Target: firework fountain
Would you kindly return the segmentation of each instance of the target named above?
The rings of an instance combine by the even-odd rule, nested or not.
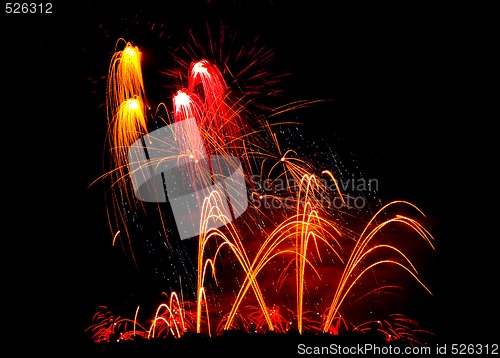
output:
[[[402,249],[409,244],[434,250],[433,237],[420,222],[426,215],[412,203],[401,200],[380,205],[376,211],[353,206],[357,197],[342,184],[344,175],[336,164],[318,164],[301,157],[297,149],[292,147],[283,149],[280,134],[293,135],[285,123],[270,123],[265,116],[255,114],[248,110],[246,96],[228,86],[223,74],[215,64],[203,58],[194,60],[187,67],[187,86],[178,88],[171,102],[150,106],[143,82],[140,48],[120,39],[109,67],[106,103],[108,123],[106,150],[110,167],[100,179],[110,183],[106,196],[108,200],[108,217],[114,245],[129,253],[139,270],[143,264],[135,249],[143,244],[136,222],[146,221],[153,226],[167,249],[167,260],[174,263],[170,275],[176,278],[162,294],[163,302],[156,307],[153,317],[141,318],[141,307],[135,307],[135,316],[122,318],[104,306],[99,309],[87,331],[95,342],[173,337],[178,338],[189,332],[215,337],[229,331],[285,333],[292,330],[302,334],[308,332],[336,335],[347,331],[364,332],[374,328],[388,340],[405,340],[413,344],[420,344],[418,322],[397,312],[390,313],[383,320],[356,313],[357,303],[402,289],[396,274],[409,278],[426,295],[432,293],[419,276],[411,254]],[[299,102],[277,109],[274,114],[286,112],[307,104]],[[178,210],[180,204],[186,204],[183,210]]]

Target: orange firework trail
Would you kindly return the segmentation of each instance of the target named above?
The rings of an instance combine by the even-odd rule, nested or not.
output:
[[[161,303],[158,307],[149,332],[150,337],[159,337],[171,334],[178,339],[187,329],[185,314],[183,306],[179,299],[178,295],[174,292],[170,296],[169,304]]]
[[[226,322],[226,329],[230,328],[239,306],[241,303],[251,284],[255,285],[257,274],[265,268],[276,256],[287,255],[292,255],[295,261],[296,265],[297,305],[298,329],[302,332],[303,302],[303,289],[305,266],[307,262],[307,255],[309,240],[313,240],[316,245],[318,240],[326,243],[333,253],[338,253],[333,245],[338,243],[335,236],[340,232],[335,225],[327,221],[323,220],[311,206],[306,194],[305,203],[302,208],[298,205],[296,215],[289,218],[284,221],[277,227],[273,231],[264,241],[256,254],[251,266],[252,274],[246,276]],[[304,180],[310,183],[315,182],[313,177],[305,177]],[[293,250],[288,246],[295,241],[295,247]],[[269,319],[269,329],[273,331],[273,326]],[[263,309],[264,314],[268,309]],[[305,189],[308,190],[308,184]]]
[[[204,284],[203,284],[205,276],[207,264],[210,264],[215,275],[214,263],[223,245],[228,245],[240,263],[246,274],[245,277],[253,288],[257,299],[266,320],[269,326],[270,330],[274,330],[272,321],[265,305],[265,301],[251,268],[250,261],[238,233],[230,222],[229,226],[231,227],[230,235],[226,235],[220,230],[211,228],[213,224],[220,220],[227,221],[220,209],[222,198],[214,192],[205,202],[202,211],[202,226],[204,234],[200,234],[198,252],[198,272],[202,272],[202,275],[198,275],[198,311],[197,332],[200,332],[201,306],[205,291]],[[215,237],[224,239],[223,243],[219,245],[213,259],[204,259],[205,246],[210,239]],[[226,327],[231,326],[233,317],[230,313]],[[232,311],[237,310],[239,303],[235,303]]]
[[[252,116],[245,106],[244,96],[237,97],[216,65],[204,58],[192,62],[188,68],[188,85],[176,90],[172,100],[172,117],[163,118],[157,113],[149,114],[141,70],[141,53],[138,47],[124,41],[124,49],[115,52],[108,73],[107,101],[108,123],[107,147],[112,169],[100,178],[111,178],[108,212],[114,243],[126,237],[127,249],[133,253],[127,213],[139,211],[149,214],[152,209],[160,218],[158,230],[163,230],[166,246],[172,238],[166,232],[174,225],[164,216],[161,204],[146,205],[135,197],[131,178],[146,168],[153,171],[171,162],[185,166],[179,185],[195,189],[191,195],[197,199],[199,232],[197,236],[194,297],[187,301],[175,292],[166,295],[168,303],[159,304],[149,327],[138,322],[138,307],[134,319],[128,320],[113,316],[109,311],[97,313],[89,330],[95,342],[117,339],[132,339],[137,336],[149,339],[170,336],[178,338],[189,331],[211,335],[230,330],[285,332],[293,328],[300,332],[310,331],[337,334],[344,330],[365,332],[370,323],[353,324],[343,312],[343,307],[396,286],[387,285],[359,292],[359,285],[382,266],[391,266],[410,276],[426,293],[432,293],[420,278],[415,265],[401,247],[384,241],[388,226],[402,226],[409,240],[416,236],[434,251],[433,237],[417,219],[398,213],[387,218],[386,213],[393,208],[409,208],[425,219],[424,213],[407,201],[393,201],[383,206],[366,221],[351,212],[347,202],[350,194],[344,193],[334,170],[318,168],[300,155],[299,149],[283,148],[273,127],[265,118]],[[240,159],[248,196],[248,208],[237,216],[238,206],[226,196],[237,189],[232,182],[221,182],[227,157]],[[417,343],[415,322],[406,317],[395,314],[387,320],[373,321],[388,340],[403,338]],[[156,142],[163,146],[156,151],[163,155],[144,162],[130,163],[129,149],[137,142],[146,149]],[[161,137],[162,132],[149,133],[150,121],[160,118],[166,127],[182,126],[184,139],[176,132],[170,137]],[[277,108],[274,115],[305,106],[306,102],[300,102]],[[233,293],[215,302],[225,288]],[[224,265],[225,261],[230,261],[229,276]],[[224,191],[212,190],[219,182]],[[338,207],[332,207],[332,198],[337,199]],[[351,302],[348,297],[357,294],[357,299]],[[361,221],[362,231],[355,230]],[[162,103],[156,108],[169,108]]]
[[[139,48],[121,38],[117,43],[117,47],[124,42],[124,49],[116,50],[112,58],[108,71],[108,77],[106,93],[106,102],[108,125],[108,130],[106,138],[106,142],[109,153],[112,169],[102,177],[111,177],[111,191],[108,208],[108,219],[113,236],[113,245],[116,238],[122,231],[128,242],[129,247],[131,248],[130,236],[122,208],[124,200],[132,204],[133,211],[139,209],[143,206],[133,199],[132,188],[128,170],[128,150],[133,143],[147,133],[147,118],[145,104],[145,93],[141,65],[141,53]]]
[[[132,143],[148,132],[145,107],[145,97],[141,66],[141,53],[137,47],[127,42],[123,50],[115,52],[112,59],[108,74],[107,100],[108,120],[108,142],[115,170],[112,174],[115,182],[125,194],[130,195],[128,188],[130,184],[127,179],[128,151]]]
[[[404,269],[412,276],[430,293],[429,289],[418,279],[416,269],[409,259],[396,247],[392,245],[378,244],[369,246],[369,243],[383,227],[392,223],[399,223],[407,225],[413,229],[434,249],[431,241],[432,237],[428,231],[419,223],[413,219],[400,215],[396,215],[396,217],[386,220],[379,224],[375,224],[374,228],[370,229],[377,215],[383,211],[388,206],[400,203],[414,206],[408,202],[400,201],[396,201],[388,204],[380,209],[369,222],[358,239],[343,273],[336,291],[325,322],[322,330],[326,332],[329,330],[333,320],[338,311],[340,306],[354,284],[367,272],[372,268],[381,264],[390,264]],[[388,249],[397,253],[403,259],[402,262],[390,259],[378,260],[362,270],[361,274],[353,275],[356,268],[370,255],[375,251],[382,249]]]

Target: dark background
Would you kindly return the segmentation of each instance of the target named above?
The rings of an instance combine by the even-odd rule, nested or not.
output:
[[[246,38],[257,37],[275,51],[274,68],[292,74],[282,84],[288,100],[327,98],[333,101],[297,111],[297,119],[305,123],[304,130],[308,135],[326,138],[342,153],[354,153],[367,177],[379,179],[379,195],[382,201],[400,199],[412,201],[428,215],[428,225],[436,240],[437,249],[422,272],[435,297],[423,308],[415,301],[417,315],[437,334],[438,340],[451,343],[498,343],[497,227],[496,141],[492,103],[492,58],[495,46],[490,10],[460,5],[447,6],[410,3],[385,5],[311,1],[296,3],[264,1],[190,1],[174,4],[142,1],[132,3],[81,1],[70,4],[53,2],[53,15],[5,14],[3,6],[1,20],[3,80],[3,138],[7,152],[4,169],[4,259],[5,309],[15,337],[25,340],[40,337],[49,348],[77,342],[97,306],[125,289],[129,266],[111,247],[100,187],[87,188],[102,172],[102,154],[105,129],[105,76],[117,37],[135,38],[154,51],[156,42],[172,51],[192,28],[202,34],[205,21],[224,22]],[[147,25],[165,23],[163,34]]]

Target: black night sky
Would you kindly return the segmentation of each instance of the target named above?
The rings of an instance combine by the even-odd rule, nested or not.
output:
[[[498,343],[497,219],[496,141],[492,108],[492,55],[497,40],[492,40],[493,25],[489,9],[402,2],[393,4],[305,1],[293,5],[283,1],[184,1],[174,5],[169,1],[101,2],[86,0],[65,4],[53,3],[53,14],[6,14],[2,7],[1,23],[3,82],[3,131],[8,157],[4,172],[4,242],[4,262],[9,262],[4,269],[4,310],[9,313],[8,329],[22,342],[41,337],[48,353],[59,347],[75,351],[97,306],[147,287],[138,283],[131,263],[112,247],[100,184],[87,188],[102,172],[103,150],[106,127],[105,107],[105,78],[117,38],[122,37],[145,49],[145,79],[147,88],[157,88],[158,98],[171,96],[173,89],[163,85],[160,72],[169,61],[169,51],[179,54],[191,31],[202,40],[207,26],[227,25],[241,42],[256,40],[274,51],[270,72],[287,74],[279,84],[282,97],[262,100],[289,102],[301,99],[330,99],[294,113],[306,136],[325,139],[348,162],[353,154],[365,176],[379,180],[378,195],[383,202],[398,199],[411,201],[427,214],[426,226],[436,238],[437,251],[422,259],[421,274],[434,295],[431,299],[413,301],[415,316],[436,333],[435,342],[460,343]]]

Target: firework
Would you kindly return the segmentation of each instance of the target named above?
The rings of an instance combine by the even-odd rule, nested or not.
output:
[[[133,319],[114,317],[105,307],[95,316],[90,331],[95,342],[133,339],[138,336],[148,339],[170,336],[179,338],[189,331],[211,336],[232,330],[285,333],[293,329],[300,334],[311,332],[335,335],[345,331],[364,332],[375,325],[387,340],[405,339],[413,344],[419,343],[417,323],[398,312],[381,321],[349,316],[350,308],[358,302],[391,290],[399,285],[373,283],[372,277],[394,277],[395,271],[409,277],[427,294],[433,294],[419,277],[415,264],[402,247],[408,244],[423,245],[434,251],[433,238],[420,221],[426,217],[414,204],[404,201],[394,201],[381,206],[375,213],[350,206],[354,193],[346,193],[340,182],[341,172],[338,168],[311,162],[301,156],[297,148],[284,148],[278,133],[288,131],[286,123],[270,123],[265,116],[254,115],[247,108],[248,102],[228,84],[217,66],[205,58],[197,59],[187,66],[187,85],[177,89],[169,107],[165,102],[155,106],[148,105],[141,73],[139,48],[124,40],[124,47],[113,55],[108,75],[107,107],[108,113],[107,151],[111,168],[101,179],[110,179],[108,211],[114,245],[120,245],[135,257],[134,248],[142,244],[131,226],[145,218],[156,229],[173,256],[183,257],[177,270],[189,273],[190,280],[185,280],[165,293],[167,300],[159,305],[149,324],[139,323],[138,309]],[[182,220],[176,211],[179,195],[173,195],[177,191],[183,192],[186,209]],[[298,102],[275,109],[275,116],[311,103]],[[149,109],[154,107],[168,109],[166,117]],[[193,251],[184,257],[188,243],[197,242]],[[186,219],[195,229],[182,231]],[[159,121],[164,126],[150,130]],[[394,244],[397,240],[405,240],[404,245]],[[166,214],[170,207],[174,216]]]

